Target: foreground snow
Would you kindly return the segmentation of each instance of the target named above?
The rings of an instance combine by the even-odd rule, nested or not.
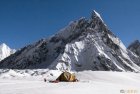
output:
[[[33,77],[29,76],[26,78],[5,78],[7,79],[0,78],[0,94],[76,94],[74,93],[81,94],[121,94],[120,90],[124,90],[122,91],[126,92],[122,94],[129,94],[131,93],[127,93],[131,90],[132,93],[130,94],[140,94],[140,75],[139,73],[135,73],[117,72],[112,72],[94,71],[85,71],[83,72],[76,73],[77,77],[80,81],[81,82],[71,82],[65,83],[67,82],[53,83],[47,83],[43,82],[43,76],[35,76]]]

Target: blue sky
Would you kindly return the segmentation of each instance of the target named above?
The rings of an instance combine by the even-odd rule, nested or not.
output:
[[[84,17],[89,18],[92,10],[96,10],[99,14],[100,13],[103,19],[108,26],[114,34],[116,34],[123,42],[127,47],[132,41],[133,41],[137,39],[140,40],[140,0],[0,0],[0,43],[5,43],[11,47],[12,48],[18,49],[24,46],[37,41],[42,38],[46,38],[54,34],[58,31],[66,26],[70,21],[79,19],[80,17]]]

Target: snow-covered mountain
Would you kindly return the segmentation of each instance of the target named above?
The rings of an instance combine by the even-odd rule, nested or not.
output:
[[[14,54],[16,50],[14,49],[9,48],[5,43],[2,43],[0,46],[0,61],[4,59],[12,54]]]
[[[138,57],[134,59],[136,60],[134,61],[137,61],[137,65],[139,65],[140,67],[140,44],[139,40],[136,40],[128,46],[128,49],[133,52],[134,55]]]
[[[87,70],[93,70],[110,71],[108,70],[117,71],[133,71],[137,72],[140,71],[140,67],[138,65],[139,61],[139,57],[125,47],[121,40],[112,33],[104,22],[100,15],[96,11],[92,11],[91,18],[88,19],[84,18],[80,18],[80,19],[76,21],[72,21],[68,26],[61,30],[56,34],[46,39],[42,39],[35,43],[27,46],[23,48],[1,62],[0,63],[0,68],[12,68],[17,69],[15,68],[22,69],[31,68],[36,69],[45,68],[63,70],[74,70],[78,71]]]
[[[140,56],[140,44],[139,40],[135,40],[133,43],[128,46],[128,50],[129,49],[137,55]]]

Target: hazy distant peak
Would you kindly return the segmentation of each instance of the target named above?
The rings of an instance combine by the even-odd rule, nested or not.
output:
[[[12,54],[16,52],[16,50],[14,49],[12,49],[4,43],[3,43],[1,44],[0,45],[0,61]]]

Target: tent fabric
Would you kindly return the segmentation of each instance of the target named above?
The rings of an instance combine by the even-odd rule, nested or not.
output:
[[[71,82],[75,81],[76,79],[75,74],[72,74],[68,72],[63,72],[56,80],[60,81]]]

